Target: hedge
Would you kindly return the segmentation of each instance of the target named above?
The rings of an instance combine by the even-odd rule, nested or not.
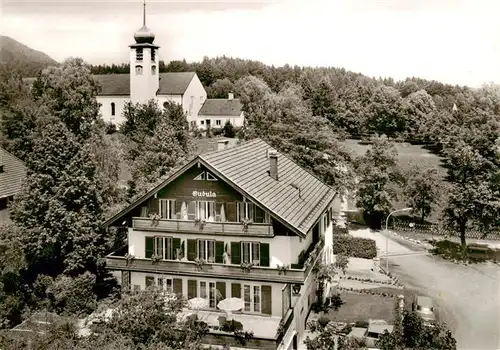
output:
[[[377,250],[375,241],[372,239],[349,236],[350,235],[333,235],[333,254],[341,254],[356,258],[372,259],[377,256]]]

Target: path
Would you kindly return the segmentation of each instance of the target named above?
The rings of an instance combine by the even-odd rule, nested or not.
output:
[[[407,288],[413,289],[434,299],[440,319],[445,322],[455,335],[458,349],[479,350],[500,349],[500,266],[491,263],[470,265],[459,265],[425,254],[425,247],[413,244],[389,235],[389,270],[400,279]],[[363,229],[350,232],[355,236],[366,237],[374,239],[380,249],[381,256],[385,256],[386,238],[384,234]],[[385,266],[385,260],[380,262]]]

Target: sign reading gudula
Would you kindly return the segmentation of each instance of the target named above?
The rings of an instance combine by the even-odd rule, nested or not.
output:
[[[216,198],[216,193],[211,191],[199,191],[195,190],[192,192],[192,196],[195,197],[203,197],[212,198]]]

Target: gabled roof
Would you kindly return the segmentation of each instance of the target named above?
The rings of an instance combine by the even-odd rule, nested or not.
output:
[[[204,103],[202,107],[199,112],[199,116],[240,116],[242,111],[243,106],[239,99],[207,99]]]
[[[198,162],[202,164],[245,196],[269,212],[284,225],[301,236],[305,236],[317,221],[328,205],[336,197],[336,192],[313,175],[282,154],[278,153],[278,181],[271,178],[268,172],[269,168],[268,150],[275,150],[259,138],[224,150],[211,152],[199,155],[160,184],[126,208],[103,224],[110,225],[151,197],[157,192]],[[298,190],[291,185],[294,184],[300,188],[300,197]]]
[[[159,74],[159,88],[158,95],[183,95],[196,73],[194,72],[168,72]],[[101,89],[99,95],[104,96],[130,96],[130,74],[103,74],[93,76],[100,85]],[[36,78],[25,78],[24,80],[27,84],[32,85]]]
[[[0,172],[0,198],[12,196],[17,194],[21,189],[22,183],[26,176],[26,168],[23,162],[19,159],[2,148],[0,148],[0,166],[3,165],[3,172]]]
[[[194,72],[168,72],[168,73],[159,73],[159,88],[158,95],[183,95],[196,73]],[[102,88],[99,95],[111,96],[114,95],[130,96],[130,74],[106,74],[104,75],[94,75],[94,78],[98,81]]]

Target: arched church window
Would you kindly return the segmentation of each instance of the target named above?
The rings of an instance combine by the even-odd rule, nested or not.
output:
[[[143,73],[143,67],[140,65],[136,65],[135,67],[136,75],[142,75]]]
[[[152,75],[156,75],[156,67],[154,64],[151,68],[151,73]]]
[[[111,115],[114,116],[115,116],[115,104],[113,101],[111,104]]]
[[[151,50],[151,61],[154,62],[155,62],[155,50],[153,47]]]

